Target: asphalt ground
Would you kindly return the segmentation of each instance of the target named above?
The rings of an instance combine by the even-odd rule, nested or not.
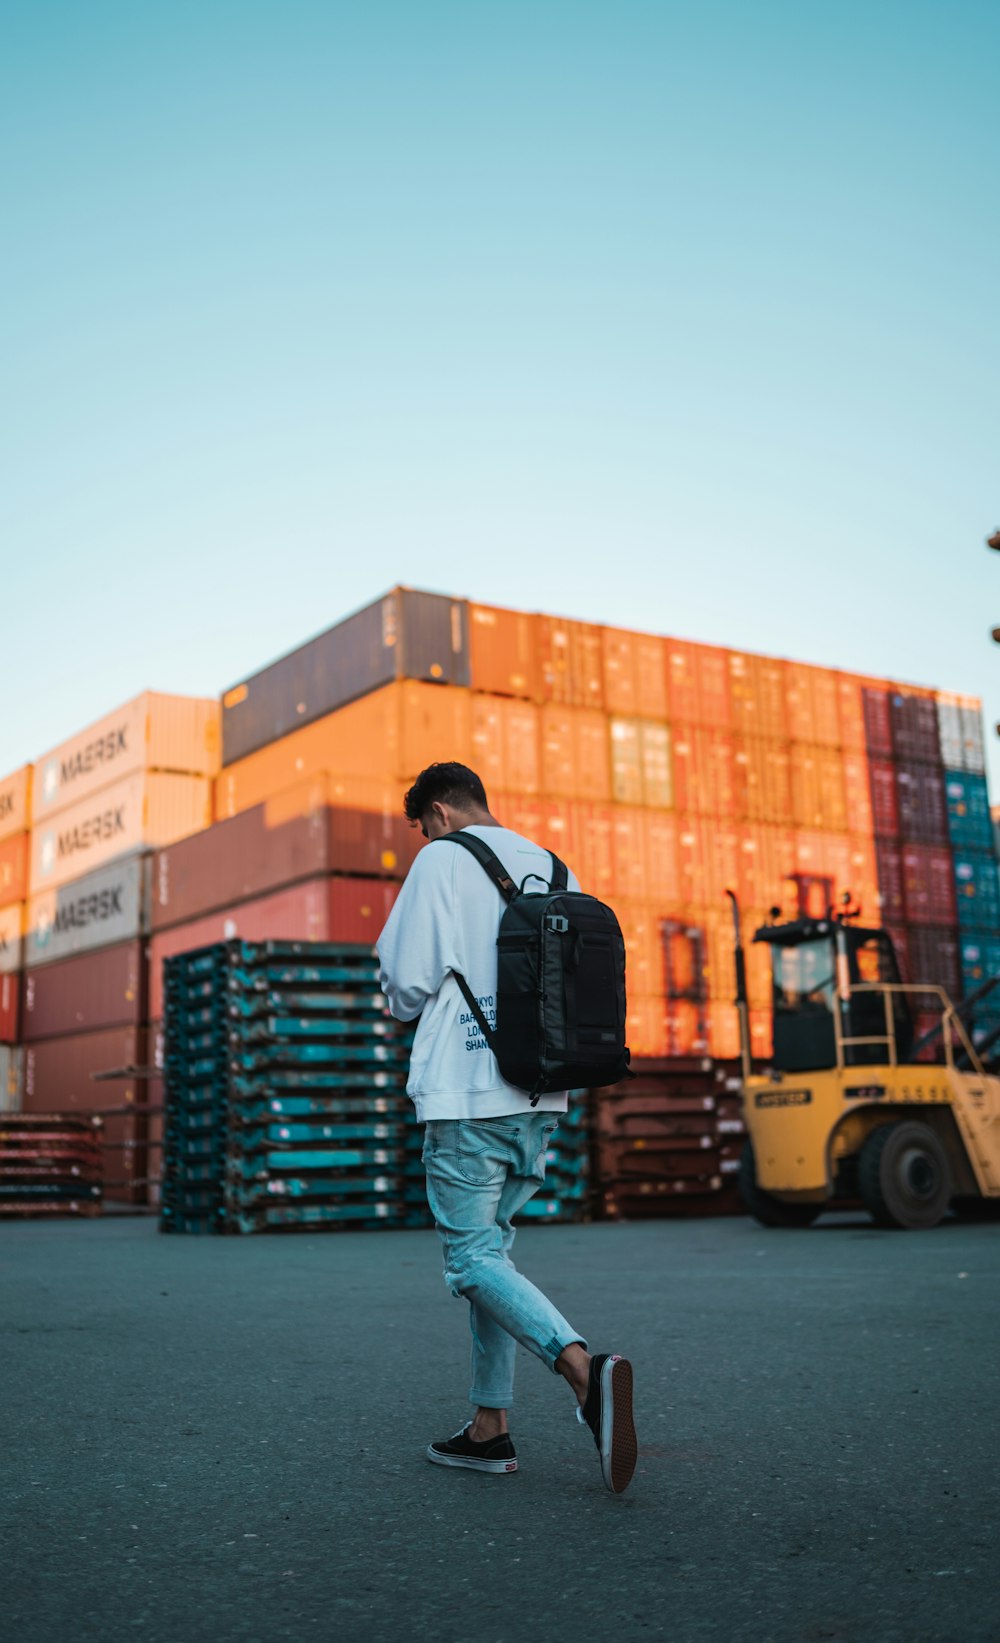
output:
[[[131,1219],[0,1226],[0,1315],[3,1319],[0,1634],[33,1643],[137,1637],[171,1643],[311,1639],[492,1643],[606,1637],[761,1643],[967,1643],[1000,1638],[998,1527],[1000,1226],[947,1224],[928,1234],[880,1233],[858,1218],[829,1218],[807,1232],[766,1232],[744,1218],[521,1229],[517,1259],[596,1348],[625,1351],[636,1364],[640,1461],[633,1489],[616,1499],[603,1491],[595,1449],[562,1382],[523,1352],[513,1424],[521,1470],[488,1478],[429,1466],[422,1449],[467,1419],[467,1307],[444,1288],[436,1234],[379,1232],[235,1239],[162,1237],[151,1222]]]

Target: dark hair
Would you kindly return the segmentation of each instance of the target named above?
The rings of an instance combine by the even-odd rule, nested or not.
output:
[[[410,821],[418,823],[434,802],[445,803],[463,811],[477,807],[488,809],[487,795],[481,779],[472,769],[458,762],[441,762],[432,764],[422,771],[404,797],[404,813]]]

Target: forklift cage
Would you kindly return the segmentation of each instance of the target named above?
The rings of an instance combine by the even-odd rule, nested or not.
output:
[[[844,1049],[877,1045],[887,1047],[890,1067],[900,1065],[897,1053],[896,1031],[892,1001],[894,995],[935,996],[941,1007],[941,1018],[938,1026],[923,1036],[920,1043],[927,1042],[940,1031],[943,1040],[946,1066],[950,1071],[957,1071],[952,1028],[957,1029],[962,1051],[977,1076],[986,1077],[985,1070],[968,1034],[961,1016],[942,987],[929,984],[879,983],[858,983],[848,987],[846,995],[840,993],[841,1003],[847,1002],[856,994],[882,993],[886,1031],[884,1035],[859,1037],[843,1035],[840,1009],[833,1012],[836,1050],[836,1067],[840,1073],[846,1068]]]

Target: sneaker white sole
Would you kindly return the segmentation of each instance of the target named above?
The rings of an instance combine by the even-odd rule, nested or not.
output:
[[[633,1373],[631,1363],[623,1357],[610,1357],[601,1369],[601,1428],[599,1449],[603,1479],[607,1488],[614,1493],[622,1493],[632,1480],[637,1460],[637,1441],[632,1412],[633,1388]]]
[[[449,1455],[435,1450],[432,1446],[428,1446],[426,1453],[427,1458],[436,1465],[465,1469],[494,1474],[504,1474],[516,1472],[518,1468],[517,1459],[493,1460]]]

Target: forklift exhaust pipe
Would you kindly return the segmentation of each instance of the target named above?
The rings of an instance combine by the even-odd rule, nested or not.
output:
[[[740,1029],[741,1062],[744,1081],[752,1075],[752,1064],[746,980],[745,955],[742,941],[740,911],[737,894],[728,888],[725,895],[730,899],[733,919],[736,980],[736,1003]]]

